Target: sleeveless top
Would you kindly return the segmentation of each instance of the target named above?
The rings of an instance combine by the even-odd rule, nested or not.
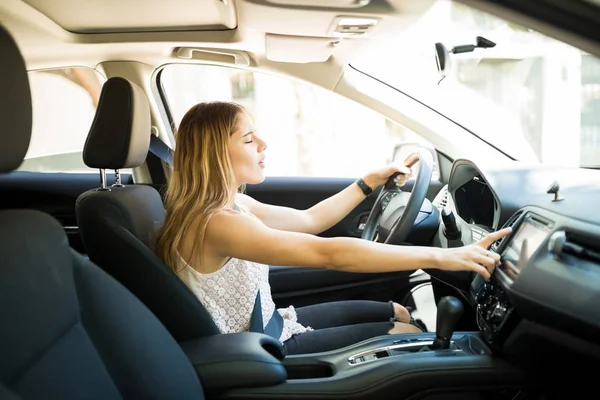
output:
[[[310,327],[305,327],[298,322],[296,312],[293,306],[276,310],[269,283],[269,267],[266,265],[234,258],[230,258],[219,270],[209,274],[200,273],[187,264],[183,258],[179,257],[179,264],[176,269],[178,277],[190,288],[207,310],[221,333],[232,333],[249,331],[251,322],[251,316],[255,307],[255,301],[259,292],[263,329],[267,326],[272,317],[274,312],[278,312],[283,320],[283,328],[279,340],[283,343],[294,335],[314,330]]]

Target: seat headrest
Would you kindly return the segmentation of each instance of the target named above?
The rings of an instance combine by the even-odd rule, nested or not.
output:
[[[88,167],[102,169],[114,169],[133,168],[139,166],[145,161],[149,147],[151,132],[151,119],[149,102],[142,88],[126,79],[119,77],[114,77],[107,80],[103,85],[96,113],[84,147],[83,160]]]
[[[32,101],[26,66],[23,58],[13,38],[4,27],[0,26],[0,143],[0,172],[9,172],[19,167],[25,157],[30,143],[32,124]]]

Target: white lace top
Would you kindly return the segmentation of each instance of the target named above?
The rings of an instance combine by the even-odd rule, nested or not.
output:
[[[208,311],[215,323],[222,333],[232,333],[249,331],[251,317],[258,291],[260,288],[263,325],[264,329],[275,311],[275,304],[272,298],[269,282],[269,266],[262,264],[232,258],[217,271],[209,274],[203,274],[193,269],[180,257],[180,264],[177,268],[177,274],[198,298]],[[294,306],[276,310],[283,318],[284,325],[279,341],[284,342],[296,334],[312,330],[312,328],[303,326],[297,322],[297,316]]]

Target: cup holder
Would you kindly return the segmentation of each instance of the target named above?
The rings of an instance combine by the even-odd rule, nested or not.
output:
[[[307,364],[286,364],[284,360],[284,366],[287,372],[288,376],[288,380],[314,379],[321,378],[325,378],[332,377],[334,374],[333,366],[328,363],[319,363],[319,362]]]

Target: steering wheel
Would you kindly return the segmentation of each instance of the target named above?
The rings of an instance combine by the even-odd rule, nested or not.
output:
[[[396,186],[394,179],[398,174],[397,172],[389,178],[381,190],[370,213],[361,237],[362,239],[390,244],[400,244],[404,243],[410,232],[418,215],[426,196],[433,172],[433,157],[430,151],[421,147],[405,159],[404,164],[409,167],[420,161],[418,174],[411,193],[403,192]]]

